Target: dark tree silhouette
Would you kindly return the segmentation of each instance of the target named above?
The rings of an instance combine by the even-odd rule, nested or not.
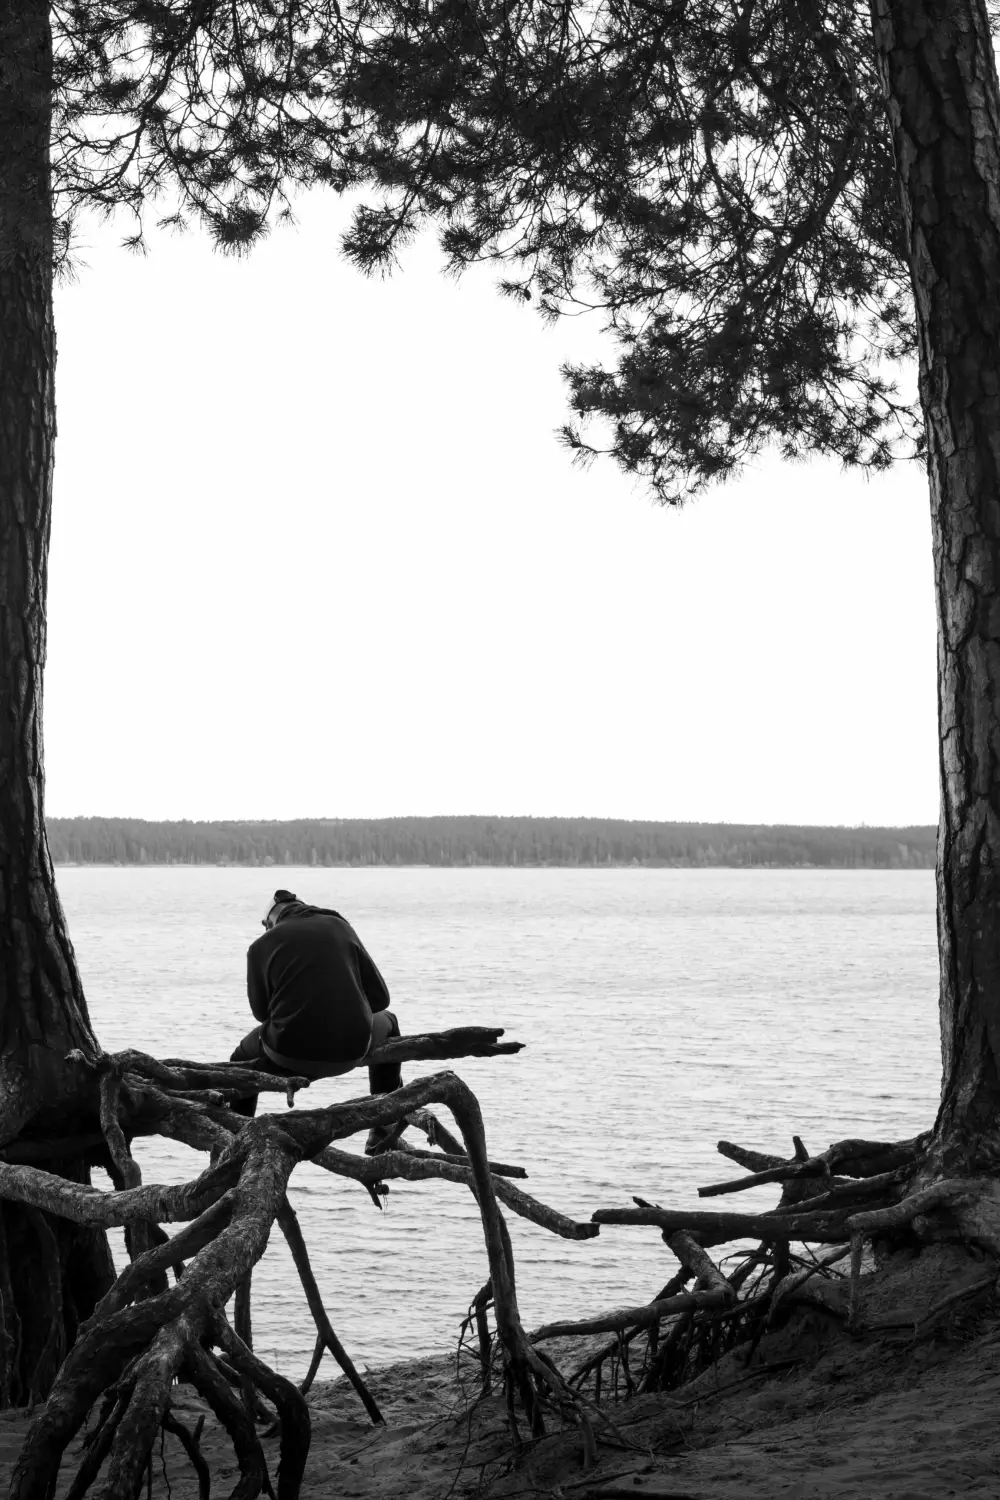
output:
[[[0,716],[0,1199],[0,1401],[49,1400],[30,1430],[13,1484],[21,1500],[48,1497],[61,1452],[95,1404],[100,1412],[73,1494],[83,1493],[107,1459],[106,1495],[133,1496],[178,1374],[196,1384],[232,1435],[249,1497],[266,1482],[252,1418],[266,1396],[283,1422],[280,1500],[296,1495],[306,1443],[301,1394],[264,1367],[248,1346],[247,1279],[275,1218],[297,1245],[283,1190],[297,1159],[310,1156],[377,1189],[379,1173],[459,1175],[480,1201],[512,1420],[516,1395],[536,1432],[546,1404],[587,1428],[579,1398],[522,1334],[498,1195],[559,1233],[587,1234],[506,1187],[487,1161],[476,1102],[451,1074],[422,1081],[392,1099],[255,1120],[235,1131],[226,1101],[263,1083],[236,1068],[103,1054],[92,1032],[54,884],[43,818],[41,703],[54,415],[53,267],[72,254],[73,217],[85,206],[130,214],[137,247],[149,215],[201,222],[222,250],[243,251],[285,214],[293,188],[380,183],[385,201],[359,211],[345,247],[362,267],[386,266],[426,216],[442,220],[445,251],[456,267],[489,256],[508,266],[506,289],[553,315],[584,302],[603,309],[622,351],[617,368],[567,371],[576,414],[608,425],[607,450],[665,501],[729,473],[771,439],[790,457],[815,450],[876,469],[905,454],[924,456],[930,477],[938,600],[942,810],[938,857],[944,1088],[936,1127],[914,1143],[846,1143],[787,1162],[729,1148],[760,1179],[786,1182],[778,1215],[683,1214],[642,1204],[601,1220],[658,1224],[684,1271],[634,1326],[734,1299],[736,1288],[707,1257],[705,1245],[753,1233],[774,1244],[850,1237],[855,1282],[865,1234],[956,1235],[1000,1254],[1000,1001],[998,725],[1000,526],[995,435],[1000,374],[1000,97],[987,13],[980,0],[872,0],[871,12],[842,0],[610,0],[578,9],[566,0],[356,0],[0,0],[0,521],[2,669]],[[397,1150],[375,1167],[329,1144],[363,1125],[417,1117],[443,1141],[426,1104],[449,1103],[464,1134],[429,1162]],[[183,1190],[143,1188],[127,1143],[144,1130],[176,1135],[213,1153],[212,1165]],[[883,365],[917,351],[920,402],[901,399]],[[441,1057],[496,1046],[494,1039],[425,1038],[408,1056]],[[126,1224],[131,1264],[115,1281],[101,1229]],[[787,1257],[774,1256],[766,1303],[787,1294]],[[117,1191],[98,1194],[87,1175],[98,1160],[112,1172]],[[565,437],[583,455],[598,447],[576,426]],[[169,1245],[159,1224],[186,1222]],[[223,1310],[238,1287],[235,1329]]]
[[[383,203],[359,209],[346,248],[366,270],[389,265],[425,215],[446,218],[441,243],[455,270],[483,257],[504,263],[510,295],[536,299],[545,316],[592,307],[601,311],[621,351],[617,369],[568,369],[571,402],[579,419],[605,417],[611,455],[665,501],[732,473],[767,441],[791,459],[817,450],[875,470],[923,444],[919,410],[897,395],[886,364],[914,353],[916,346],[903,223],[870,18],[854,0],[677,0],[664,4],[603,0],[601,4],[440,5],[430,17],[412,0],[381,0],[381,32],[345,80],[364,168],[387,189]],[[576,425],[563,434],[576,451],[593,452]]]

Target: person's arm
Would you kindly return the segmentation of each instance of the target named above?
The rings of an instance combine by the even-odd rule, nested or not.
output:
[[[358,940],[358,950],[359,968],[362,986],[372,1012],[376,1013],[389,1008],[390,1000],[388,989],[382,976],[364,946]]]
[[[268,1001],[263,966],[256,942],[249,947],[247,955],[247,994],[252,1013],[258,1021],[265,1022],[268,1018]]]

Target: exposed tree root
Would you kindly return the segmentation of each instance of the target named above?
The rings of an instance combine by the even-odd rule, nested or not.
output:
[[[162,1419],[162,1428],[178,1438],[197,1476],[199,1491],[199,1500],[210,1500],[211,1479],[209,1467],[200,1450],[200,1438],[205,1416],[200,1416],[193,1433],[168,1408]]]
[[[679,1272],[649,1304],[617,1309],[585,1320],[549,1324],[534,1333],[535,1340],[610,1332],[615,1337],[587,1358],[569,1378],[578,1387],[591,1378],[596,1399],[605,1390],[672,1391],[690,1382],[737,1347],[748,1365],[764,1333],[781,1324],[796,1305],[809,1304],[859,1336],[870,1327],[922,1326],[956,1303],[993,1285],[1000,1256],[1000,1186],[993,1177],[965,1177],[926,1182],[929,1135],[896,1144],[845,1139],[814,1158],[796,1136],[790,1160],[719,1141],[718,1151],[748,1169],[749,1175],[699,1189],[700,1197],[716,1197],[771,1183],[782,1186],[780,1205],[764,1213],[666,1209],[637,1198],[633,1208],[600,1210],[592,1216],[599,1225],[655,1225],[681,1265]],[[901,1234],[921,1243],[945,1240],[962,1242],[989,1256],[992,1268],[982,1277],[945,1295],[921,1318],[910,1311],[866,1325],[859,1294],[864,1245],[874,1240],[887,1250]],[[707,1253],[709,1247],[757,1240],[756,1249],[736,1252],[737,1266],[727,1274]],[[644,1337],[643,1354],[637,1368],[628,1351]]]
[[[328,1108],[248,1119],[227,1107],[249,1093],[279,1090],[291,1101],[307,1080],[282,1079],[234,1065],[160,1061],[133,1051],[98,1060],[101,1135],[88,1149],[111,1173],[116,1190],[105,1192],[44,1171],[43,1141],[10,1142],[0,1167],[0,1197],[96,1230],[123,1225],[130,1259],[67,1351],[53,1350],[47,1402],[28,1430],[11,1485],[13,1500],[49,1500],[65,1448],[93,1410],[101,1411],[70,1488],[77,1500],[99,1481],[102,1500],[135,1500],[161,1430],[178,1435],[205,1491],[208,1481],[197,1440],[170,1411],[171,1392],[177,1381],[193,1385],[229,1433],[240,1470],[239,1500],[273,1492],[255,1422],[277,1418],[282,1438],[275,1500],[296,1500],[308,1450],[309,1424],[304,1392],[265,1365],[252,1350],[250,1279],[276,1221],[285,1233],[317,1330],[316,1352],[303,1389],[307,1389],[326,1348],[338,1361],[375,1423],[382,1421],[377,1404],[340,1344],[325,1310],[286,1188],[296,1164],[305,1159],[365,1186],[378,1200],[392,1179],[442,1178],[469,1187],[479,1206],[486,1245],[496,1341],[513,1437],[519,1442],[522,1418],[533,1437],[542,1434],[546,1410],[580,1428],[588,1457],[595,1453],[587,1400],[574,1392],[557,1368],[524,1335],[517,1308],[513,1252],[498,1200],[551,1231],[572,1238],[591,1238],[599,1226],[570,1220],[505,1180],[524,1171],[488,1160],[480,1109],[470,1089],[451,1072],[424,1078],[388,1095],[353,1100]],[[209,1152],[210,1162],[197,1178],[177,1186],[144,1185],[128,1143],[137,1135],[157,1132]],[[466,1028],[427,1037],[395,1039],[375,1054],[375,1061],[512,1052],[518,1043],[499,1043],[497,1029]],[[344,1150],[333,1143],[375,1125],[404,1128],[411,1123],[443,1150],[417,1150],[403,1144],[371,1159]],[[449,1133],[428,1107],[445,1104],[454,1114],[460,1136]],[[235,1294],[235,1328],[223,1309]],[[180,1225],[171,1237],[162,1232],[164,1224]]]
[[[307,1079],[281,1079],[238,1065],[152,1059],[133,1051],[92,1062],[101,1129],[76,1138],[76,1159],[105,1166],[115,1186],[110,1193],[43,1169],[62,1158],[63,1139],[8,1141],[0,1164],[0,1199],[21,1206],[36,1230],[39,1262],[52,1308],[58,1311],[63,1283],[49,1215],[91,1233],[123,1225],[130,1262],[109,1285],[68,1351],[61,1346],[62,1317],[36,1362],[31,1394],[48,1399],[28,1430],[11,1486],[12,1500],[50,1500],[65,1448],[92,1412],[98,1413],[70,1487],[68,1500],[79,1500],[99,1483],[102,1500],[136,1500],[159,1433],[177,1435],[207,1496],[209,1479],[198,1441],[170,1408],[176,1382],[193,1385],[229,1434],[240,1470],[237,1500],[297,1500],[309,1447],[308,1389],[328,1349],[376,1424],[380,1408],[333,1331],[287,1191],[289,1177],[303,1159],[359,1183],[380,1207],[392,1180],[444,1179],[470,1189],[480,1210],[490,1272],[462,1330],[476,1326],[485,1394],[499,1371],[513,1443],[542,1435],[547,1412],[580,1431],[585,1464],[594,1463],[603,1379],[614,1394],[676,1390],[737,1348],[748,1366],[762,1337],[804,1300],[858,1334],[866,1327],[859,1291],[863,1244],[869,1241],[956,1239],[1000,1259],[1000,1185],[991,1176],[927,1180],[927,1136],[899,1144],[844,1140],[814,1158],[798,1138],[788,1161],[720,1141],[719,1151],[745,1168],[748,1175],[701,1189],[710,1198],[770,1183],[782,1188],[778,1207],[765,1212],[666,1209],[636,1197],[633,1208],[600,1210],[589,1224],[569,1219],[514,1184],[523,1168],[489,1161],[479,1107],[469,1088],[450,1071],[421,1079],[395,1092],[318,1109],[247,1119],[229,1106],[251,1093],[278,1092],[291,1104]],[[548,1324],[528,1339],[518,1313],[513,1252],[500,1204],[550,1231],[575,1240],[594,1236],[602,1225],[655,1226],[680,1267],[651,1302],[579,1321]],[[317,1330],[315,1353],[301,1388],[272,1371],[252,1350],[250,1279],[276,1222],[285,1235]],[[145,1185],[129,1145],[136,1135],[167,1135],[208,1153],[209,1163],[195,1179],[177,1186]],[[436,1035],[393,1040],[366,1062],[516,1051],[496,1029],[466,1028]],[[614,1336],[567,1377],[541,1347],[548,1338],[600,1333]],[[343,1149],[336,1142],[374,1126],[389,1129],[388,1149],[373,1158]],[[280,1429],[280,1460],[274,1490],[256,1428],[261,1420]],[[10,1346],[17,1330],[0,1319],[0,1380],[9,1395]],[[992,1272],[940,1299],[921,1320],[986,1286]],[[417,1149],[397,1137],[408,1126],[425,1133],[430,1149]],[[442,1125],[432,1105],[450,1108],[459,1134]],[[722,1261],[710,1249],[728,1244],[746,1245]],[[235,1296],[234,1327],[224,1312]]]
[[[303,1396],[315,1377],[324,1349],[329,1350],[360,1397],[372,1421],[382,1425],[383,1419],[376,1403],[336,1335],[326,1313],[320,1292],[311,1268],[306,1245],[295,1213],[286,1197],[278,1216],[278,1222],[285,1236],[301,1281],[310,1310],[317,1328],[317,1346],[320,1356],[312,1363],[302,1390]]]

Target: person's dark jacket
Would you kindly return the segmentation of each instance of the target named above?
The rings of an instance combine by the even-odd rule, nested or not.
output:
[[[262,1024],[261,1041],[265,1048],[287,1058],[336,1063],[355,1061],[365,1053],[371,1037],[371,1014],[388,1008],[390,1001],[385,982],[351,925],[338,912],[298,904],[252,944],[248,950],[247,985],[251,1011]]]

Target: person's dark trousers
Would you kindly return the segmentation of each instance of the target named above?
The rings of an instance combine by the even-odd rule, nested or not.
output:
[[[368,1066],[370,1094],[375,1095],[394,1091],[402,1087],[401,1067],[400,1063],[385,1063]],[[395,1016],[390,1010],[385,1013],[392,1023],[389,1038],[399,1037],[401,1033]]]
[[[263,1072],[282,1077],[296,1076],[290,1071],[273,1062],[263,1051],[260,1040],[260,1035],[263,1028],[259,1025],[242,1039],[230,1057],[230,1061]],[[252,1119],[257,1111],[259,1096],[256,1092],[249,1096],[235,1101],[230,1105],[231,1111]]]

